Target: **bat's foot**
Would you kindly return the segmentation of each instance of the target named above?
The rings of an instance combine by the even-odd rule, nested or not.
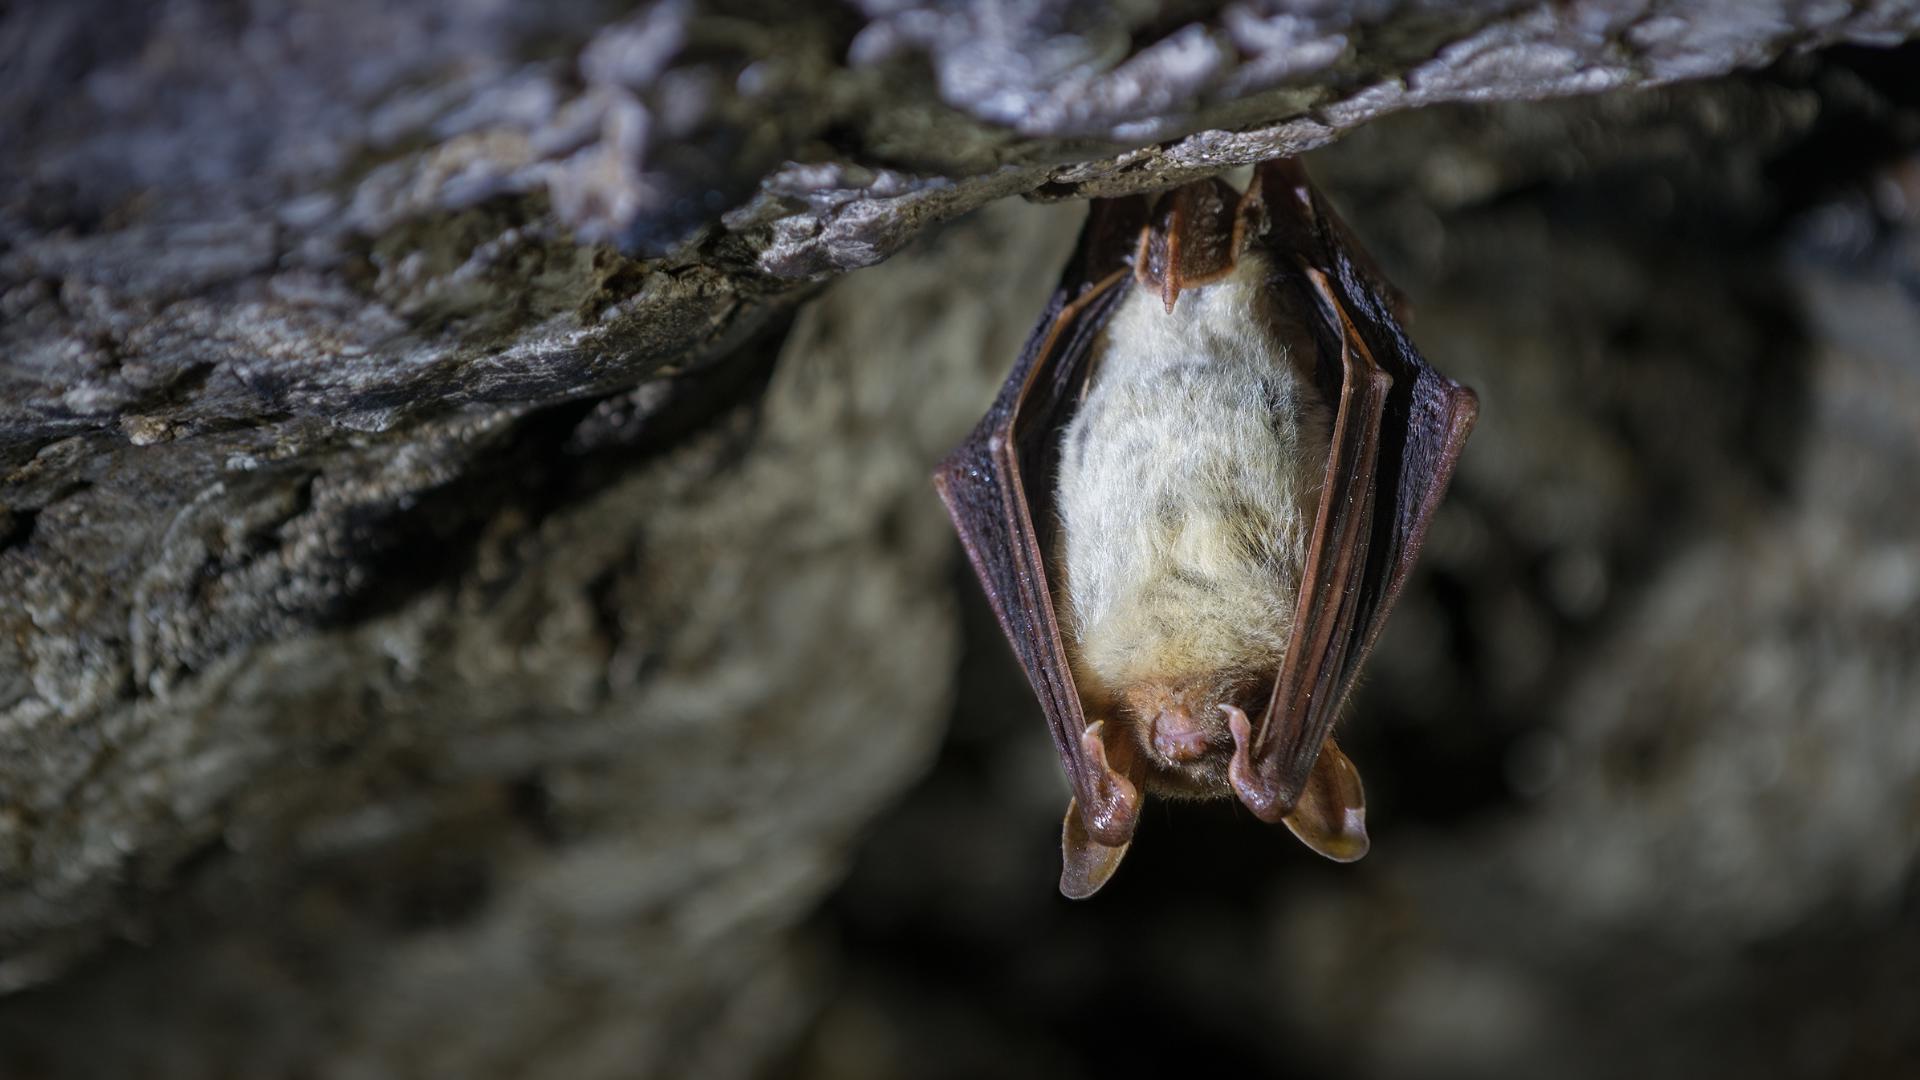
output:
[[[1253,731],[1247,714],[1237,706],[1221,705],[1236,747],[1229,766],[1229,782],[1241,802],[1259,819],[1270,824],[1281,824],[1293,808],[1293,799],[1280,782],[1276,768],[1271,760],[1256,760]]]
[[[1352,862],[1367,854],[1370,844],[1365,824],[1365,796],[1357,769],[1329,737],[1322,745],[1304,787],[1292,793],[1284,789],[1271,762],[1256,762],[1251,724],[1243,710],[1224,705],[1236,749],[1229,770],[1230,783],[1241,801],[1260,819],[1271,824],[1285,824],[1296,837],[1319,854],[1338,862]]]
[[[1063,863],[1060,884],[1060,892],[1069,899],[1085,899],[1097,892],[1116,872],[1128,848],[1127,844],[1109,846],[1096,841],[1086,830],[1077,800],[1069,803],[1062,830],[1062,853]]]
[[[1130,841],[1136,827],[1142,802],[1141,792],[1135,783],[1111,765],[1103,738],[1104,722],[1095,722],[1082,732],[1082,748],[1094,771],[1093,788],[1088,805],[1081,808],[1081,817],[1089,837],[1108,847],[1123,847]]]

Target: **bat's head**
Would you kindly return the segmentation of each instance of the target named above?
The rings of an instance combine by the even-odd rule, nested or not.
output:
[[[1232,797],[1229,770],[1236,744],[1229,727],[1227,706],[1259,714],[1272,685],[1272,672],[1263,677],[1205,676],[1175,681],[1149,681],[1130,686],[1123,694],[1114,734],[1132,741],[1143,787],[1163,796],[1193,798]]]
[[[1364,793],[1357,770],[1329,737],[1320,748],[1305,783],[1285,797],[1252,759],[1249,708],[1263,709],[1274,677],[1221,676],[1173,681],[1142,681],[1105,703],[1112,720],[1096,721],[1083,734],[1084,755],[1099,775],[1099,800],[1083,808],[1077,798],[1068,808],[1062,834],[1063,868],[1061,891],[1070,898],[1090,897],[1115,872],[1129,846],[1144,790],[1176,798],[1237,797],[1261,819],[1283,824],[1310,848],[1335,861],[1354,861],[1368,851]]]
[[[1254,720],[1264,708],[1275,675],[1261,677],[1218,676],[1166,682],[1142,682],[1127,689],[1115,705],[1116,719],[1088,728],[1088,756],[1132,799],[1124,804],[1126,835],[1110,835],[1105,842],[1120,846],[1104,849],[1082,843],[1078,855],[1073,850],[1073,811],[1069,812],[1069,877],[1096,886],[1116,865],[1138,813],[1138,791],[1178,798],[1236,797],[1262,820],[1283,824],[1318,853],[1342,862],[1359,858],[1368,850],[1364,793],[1357,770],[1329,737],[1320,748],[1303,785],[1286,789],[1256,763],[1252,750]]]

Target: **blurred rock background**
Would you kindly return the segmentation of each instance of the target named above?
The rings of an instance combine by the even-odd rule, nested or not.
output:
[[[570,5],[93,3],[0,12],[0,901],[0,1076],[1060,1076],[1222,1070],[1301,1076],[1901,1076],[1920,1069],[1914,867],[1920,788],[1920,77],[1912,4],[1474,3],[1440,14],[1409,4]],[[1434,363],[1482,393],[1482,426],[1342,737],[1368,780],[1376,851],[1356,867],[1326,865],[1227,806],[1155,808],[1121,877],[1090,904],[1054,895],[1062,785],[1037,713],[951,544],[925,472],[981,410],[1041,305],[1089,195],[1149,188],[1335,139],[1308,162],[1416,306],[1415,334]]]

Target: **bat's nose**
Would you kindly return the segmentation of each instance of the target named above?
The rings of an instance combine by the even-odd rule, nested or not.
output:
[[[1155,750],[1167,760],[1177,763],[1191,762],[1205,756],[1212,747],[1213,741],[1209,731],[1184,710],[1169,709],[1161,711],[1152,724],[1152,742]]]

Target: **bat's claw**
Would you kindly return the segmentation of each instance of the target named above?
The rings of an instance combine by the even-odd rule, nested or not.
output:
[[[1062,838],[1063,869],[1060,884],[1061,892],[1070,899],[1084,899],[1098,890],[1117,869],[1126,852],[1138,820],[1142,799],[1138,786],[1111,765],[1103,739],[1103,722],[1096,722],[1085,729],[1081,737],[1084,758],[1093,767],[1092,789],[1084,806],[1077,796],[1069,805],[1063,825]]]
[[[1256,762],[1253,730],[1247,714],[1237,706],[1221,705],[1236,747],[1229,766],[1229,782],[1240,800],[1257,818],[1270,824],[1280,824],[1293,809],[1292,800],[1286,797],[1273,764],[1269,759]]]
[[[1352,862],[1365,855],[1371,845],[1366,831],[1364,791],[1356,768],[1330,738],[1323,743],[1304,788],[1291,794],[1284,791],[1271,764],[1256,765],[1252,725],[1242,709],[1224,705],[1236,749],[1229,767],[1229,781],[1242,802],[1260,819],[1271,824],[1284,823],[1295,836],[1319,854],[1338,862]]]
[[[1082,808],[1082,817],[1087,833],[1096,841],[1110,847],[1122,847],[1130,841],[1138,821],[1142,798],[1139,788],[1111,765],[1103,739],[1104,722],[1095,722],[1082,732],[1082,746],[1087,759],[1094,769],[1093,786],[1088,805]]]

